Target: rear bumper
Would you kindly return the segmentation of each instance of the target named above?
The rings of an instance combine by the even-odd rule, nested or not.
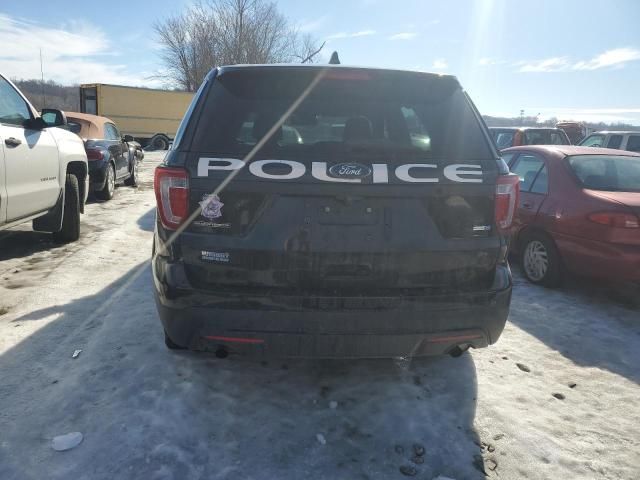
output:
[[[196,290],[189,284],[181,263],[168,263],[164,257],[155,256],[152,263],[157,308],[165,331],[176,344],[196,350],[216,350],[222,346],[231,352],[284,357],[327,358],[364,358],[437,355],[447,353],[457,346],[485,347],[496,342],[503,330],[508,315],[512,286],[510,269],[505,265],[497,269],[494,284],[489,291],[431,296],[391,297],[319,297],[276,294],[261,296],[236,293],[232,291],[216,292]]]
[[[99,191],[104,189],[106,177],[106,170],[109,165],[109,162],[105,160],[93,160],[88,162],[89,168],[90,190],[95,191]]]

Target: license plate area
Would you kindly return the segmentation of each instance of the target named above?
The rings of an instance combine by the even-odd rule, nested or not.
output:
[[[375,202],[363,200],[350,201],[348,199],[343,202],[333,199],[329,199],[316,202],[315,207],[317,223],[321,225],[377,225],[380,221],[380,208],[375,205]]]

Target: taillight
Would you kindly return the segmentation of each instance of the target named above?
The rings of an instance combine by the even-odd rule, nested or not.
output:
[[[599,212],[597,213],[593,213],[588,216],[588,219],[593,222],[603,225],[620,228],[640,228],[640,221],[638,217],[632,214],[617,212]]]
[[[99,148],[85,148],[88,160],[103,160],[104,156],[103,151]]]
[[[184,220],[188,217],[189,199],[188,171],[180,168],[162,167],[157,167],[155,171],[154,180],[154,187],[160,219],[165,228],[173,230],[177,229]]]
[[[496,224],[499,230],[504,231],[508,230],[512,225],[518,201],[519,193],[519,177],[513,173],[508,175],[501,175],[497,177],[495,196],[495,218]]]

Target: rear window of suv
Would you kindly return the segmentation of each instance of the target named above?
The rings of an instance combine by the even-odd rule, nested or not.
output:
[[[480,122],[474,114],[470,103],[455,79],[405,72],[335,69],[328,72],[299,106],[286,120],[283,126],[262,149],[259,156],[303,161],[320,158],[326,160],[357,152],[365,152],[373,156],[384,155],[405,164],[407,160],[449,163],[453,161],[476,159],[494,159]],[[208,94],[194,134],[191,150],[241,158],[246,155],[311,83],[320,69],[278,69],[230,70],[217,77]]]
[[[583,186],[589,189],[605,191],[636,192],[640,192],[640,157],[622,156],[592,155],[568,156],[568,162],[571,168]]]

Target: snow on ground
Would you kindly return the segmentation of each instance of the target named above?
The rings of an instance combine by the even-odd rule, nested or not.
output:
[[[154,216],[151,177],[160,155],[151,153],[144,161],[141,188],[120,187],[111,202],[90,204],[82,220],[83,238],[72,246],[55,246],[47,236],[22,227],[0,234],[0,477],[4,479],[205,479],[368,479],[449,477],[456,480],[490,478],[519,479],[636,479],[640,477],[640,321],[637,288],[623,298],[583,281],[554,292],[527,284],[517,273],[510,322],[497,345],[455,358],[361,361],[261,361],[242,358],[218,359],[210,355],[167,351],[152,299],[149,262]],[[50,446],[54,436],[80,431],[85,437],[75,449],[59,453]]]

